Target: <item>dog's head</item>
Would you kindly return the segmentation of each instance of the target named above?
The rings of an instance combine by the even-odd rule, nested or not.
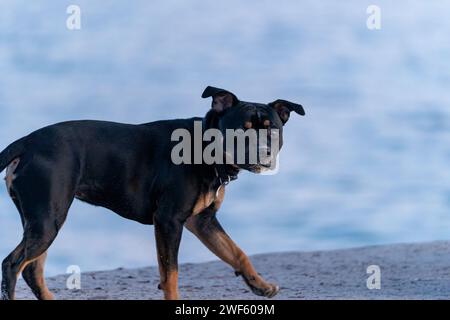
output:
[[[276,100],[267,104],[241,101],[232,93],[223,89],[208,86],[202,94],[202,98],[212,97],[212,101],[211,110],[209,110],[204,119],[205,129],[215,128],[221,131],[223,138],[224,154],[227,159],[227,163],[231,163],[236,166],[242,169],[257,173],[273,168],[279,151],[283,143],[283,127],[289,119],[291,111],[301,115],[305,115],[305,111],[301,105],[284,100]],[[234,139],[232,149],[230,149],[227,140]],[[235,131],[235,137],[228,134],[227,132]],[[257,156],[256,159],[251,155],[256,152]],[[239,139],[243,142],[244,148],[239,143]]]

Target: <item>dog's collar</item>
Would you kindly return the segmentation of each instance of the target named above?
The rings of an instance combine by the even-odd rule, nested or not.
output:
[[[216,185],[214,189],[216,189],[216,198],[219,194],[219,192],[222,187],[225,186],[232,181],[237,179],[237,174],[239,173],[239,169],[226,165],[219,165],[214,167],[214,169],[216,177]]]
[[[237,179],[237,175],[239,171],[239,170],[230,166],[222,165],[218,166],[214,167],[216,177],[218,180],[220,186],[222,185],[226,185],[232,181]]]

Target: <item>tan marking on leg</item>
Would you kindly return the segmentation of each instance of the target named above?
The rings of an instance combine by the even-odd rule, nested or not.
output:
[[[19,269],[18,273],[17,271],[17,276],[19,276],[28,265],[38,259],[39,258],[35,258],[35,259],[28,260],[21,262]]]
[[[22,275],[24,279],[35,295],[39,300],[53,300],[54,298],[53,294],[51,293],[46,284],[44,276],[44,270],[45,260],[47,255],[47,251],[38,258],[32,262],[29,263],[23,268]]]
[[[178,287],[178,271],[176,270],[160,270],[161,279],[160,286],[164,293],[164,298],[167,300],[178,300],[179,298]]]
[[[20,161],[20,159],[19,158],[15,158],[8,166],[7,165],[5,178],[8,194],[12,197],[11,189],[12,185],[13,182],[16,177],[16,176],[14,173]]]
[[[178,270],[177,257],[173,255],[176,253],[173,251],[174,247],[170,246],[177,245],[178,247],[178,243],[166,241],[165,236],[169,236],[164,232],[168,232],[167,228],[161,228],[158,222],[155,223],[155,233],[157,252],[160,280],[159,288],[163,290],[165,300],[175,300],[179,299],[178,286]],[[181,234],[182,226],[179,226],[181,230],[179,230],[181,240]],[[175,239],[170,239],[173,241],[180,241]],[[177,249],[176,255],[178,253]]]
[[[27,259],[21,262],[20,263],[15,274],[11,275],[13,277],[17,280],[20,274],[22,273],[26,266],[38,259],[39,257],[32,259]],[[19,253],[24,250],[24,244],[22,241],[16,248],[13,252],[13,254],[15,254]],[[10,289],[13,291],[12,298],[13,301],[15,298],[15,293],[14,295],[15,289],[15,285],[14,287]]]

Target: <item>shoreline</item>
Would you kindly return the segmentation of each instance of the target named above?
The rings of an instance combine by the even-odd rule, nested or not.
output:
[[[271,253],[254,255],[250,257],[256,269],[267,281],[277,283],[280,287],[280,292],[273,299],[313,300],[318,299],[450,299],[450,241],[436,241],[427,243],[396,244],[324,251]],[[48,287],[54,294],[56,299],[93,299],[97,300],[148,299],[162,299],[162,291],[158,290],[159,276],[157,267],[147,267],[135,269],[120,268],[113,270],[81,273],[81,290],[66,290],[66,282],[69,274],[56,276],[47,278]],[[266,299],[255,295],[247,288],[241,277],[236,277],[232,269],[220,260],[196,264],[190,263],[180,265],[179,272],[180,278],[179,282],[180,298],[189,300],[198,299],[239,299],[243,300]],[[368,289],[367,280],[371,275],[366,268],[376,264],[380,269],[380,289]],[[16,299],[35,299],[23,279],[19,279],[16,292]]]

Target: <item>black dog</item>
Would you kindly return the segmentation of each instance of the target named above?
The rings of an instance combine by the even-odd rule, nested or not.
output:
[[[202,121],[202,129],[217,128],[223,132],[227,129],[250,128],[279,128],[280,148],[282,141],[282,128],[292,111],[304,116],[304,109],[299,105],[281,99],[268,104],[261,104],[239,101],[235,95],[225,90],[207,86],[202,97],[213,97],[212,108],[204,118],[196,118],[159,121],[138,125],[133,125],[99,121],[73,121],[56,124],[40,129],[13,143],[0,153],[0,172],[7,167],[6,178],[7,189],[20,214],[24,230],[22,242],[2,261],[2,299],[13,299],[17,277],[22,272],[23,277],[38,299],[51,299],[52,295],[45,284],[43,273],[46,252],[56,237],[65,220],[70,206],[74,198],[109,209],[126,218],[145,224],[154,224],[160,274],[160,286],[166,299],[178,299],[178,287],[177,258],[183,225],[191,231],[215,254],[233,267],[237,275],[242,275],[247,284],[255,294],[268,297],[274,296],[279,290],[278,286],[268,283],[256,272],[248,258],[227,235],[218,222],[216,214],[224,197],[224,185],[235,178],[241,168],[259,173],[264,165],[204,164],[185,164],[175,165],[171,160],[171,151],[175,144],[171,139],[171,133],[176,129],[183,128],[193,132],[194,121]]]

